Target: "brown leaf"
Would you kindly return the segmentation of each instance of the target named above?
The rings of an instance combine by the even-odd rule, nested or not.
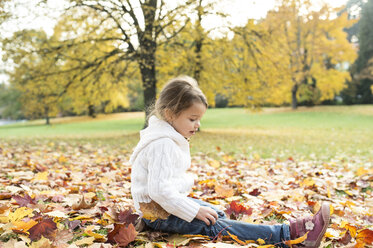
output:
[[[29,204],[36,204],[35,198],[31,198],[27,193],[23,196],[25,197],[17,196],[13,196],[12,198],[16,201],[19,206],[24,207],[28,205]]]
[[[74,236],[72,232],[70,230],[66,229],[66,230],[59,231],[59,229],[56,234],[56,235],[53,240],[53,245],[59,248],[65,248],[69,246],[68,242],[74,238]]]
[[[127,228],[125,224],[114,224],[114,229],[108,235],[108,242],[112,244],[117,244],[120,246],[124,247],[126,246],[130,243],[136,239],[137,233],[133,224],[129,224]]]
[[[10,193],[5,192],[1,192],[0,195],[0,200],[4,200],[12,198],[12,194]]]
[[[359,230],[357,234],[356,239],[359,242],[364,242],[366,244],[372,244],[373,242],[373,231],[369,229],[362,229],[364,230]]]
[[[41,236],[43,236],[47,238],[53,238],[54,234],[57,229],[56,223],[52,220],[54,219],[48,218],[50,219],[44,219],[37,224],[33,226],[33,227],[29,229],[30,236],[29,236],[32,241],[35,241],[41,238]]]
[[[127,225],[131,223],[135,225],[136,220],[138,219],[139,215],[135,214],[132,213],[132,209],[127,209],[127,210],[119,212],[116,217],[117,217],[118,222],[122,223],[127,224]]]
[[[140,210],[143,214],[143,218],[153,221],[157,219],[166,219],[171,215],[163,209],[159,204],[153,201],[149,202],[151,203],[140,203]]]
[[[221,185],[217,184],[219,185],[215,185],[215,191],[218,195],[219,196],[225,198],[232,197],[234,194],[234,189],[232,187]]]
[[[89,203],[87,203],[84,198],[84,194],[82,197],[82,198],[79,203],[75,204],[72,205],[72,209],[75,210],[88,209],[94,207],[97,203],[98,202],[93,200]]]

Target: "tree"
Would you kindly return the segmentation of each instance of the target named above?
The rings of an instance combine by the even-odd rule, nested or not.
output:
[[[345,86],[345,81],[349,79],[349,75],[345,68],[346,64],[354,62],[355,56],[355,51],[353,47],[348,41],[345,33],[343,29],[351,25],[353,21],[347,19],[346,13],[334,18],[331,15],[337,11],[325,5],[318,11],[312,10],[311,2],[307,0],[284,0],[277,9],[269,12],[263,23],[271,33],[274,42],[278,43],[279,48],[277,52],[274,56],[281,56],[284,64],[284,71],[291,79],[291,100],[293,109],[297,108],[298,102],[298,98],[308,94],[315,98],[316,102],[334,98]]]
[[[368,2],[363,6],[360,23],[359,36],[359,49],[358,58],[356,62],[356,78],[359,82],[357,91],[359,103],[373,103],[373,95],[370,89],[373,84],[373,80],[371,76],[372,68],[373,66],[371,61],[373,60],[373,28],[372,24],[373,8],[373,0],[368,0]]]
[[[165,4],[164,0],[130,0],[122,1],[116,0],[103,2],[98,0],[91,1],[85,0],[71,0],[71,6],[66,12],[67,16],[75,9],[80,10],[71,15],[72,20],[78,23],[83,19],[88,19],[90,23],[83,32],[76,37],[69,37],[66,46],[71,47],[77,44],[104,42],[110,40],[115,41],[117,44],[112,50],[108,51],[105,57],[98,58],[91,63],[82,63],[80,67],[75,69],[81,73],[85,71],[91,71],[99,64],[111,60],[110,64],[114,65],[123,61],[135,61],[138,65],[141,75],[144,94],[145,108],[146,114],[149,115],[149,108],[155,100],[157,79],[156,78],[156,58],[155,56],[157,48],[160,42],[166,42],[177,34],[184,26],[182,24],[180,29],[173,29],[173,25],[177,19],[182,22],[186,23],[189,19],[186,15],[182,14],[189,7],[190,2],[171,8]],[[101,36],[97,37],[93,35],[96,31],[100,31]],[[124,76],[124,71],[122,74],[117,76]]]
[[[48,80],[33,76],[41,71],[47,74],[54,71],[56,66],[55,61],[57,57],[49,56],[40,56],[32,51],[37,49],[42,51],[45,47],[45,42],[47,39],[45,32],[34,30],[24,30],[13,33],[13,37],[3,40],[3,45],[5,49],[5,54],[4,59],[12,62],[16,65],[13,70],[7,72],[10,77],[10,82],[13,88],[21,93],[20,100],[22,105],[22,109],[25,116],[30,119],[44,117],[46,120],[46,124],[49,124],[50,117],[57,114],[57,107],[58,97],[61,89],[58,85],[59,79],[58,75],[54,75],[48,78]]]

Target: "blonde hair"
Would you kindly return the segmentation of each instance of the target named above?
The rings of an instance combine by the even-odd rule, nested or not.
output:
[[[163,87],[150,115],[150,116],[154,115],[161,119],[167,121],[165,114],[165,110],[167,109],[175,116],[180,116],[181,112],[189,108],[193,103],[198,102],[203,103],[207,109],[208,106],[207,99],[199,87],[197,82],[194,78],[187,76],[179,76],[168,81],[164,87]]]

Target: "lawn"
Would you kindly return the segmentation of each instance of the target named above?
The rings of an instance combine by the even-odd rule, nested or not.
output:
[[[330,107],[302,108],[295,111],[285,108],[266,108],[261,112],[253,113],[243,109],[209,109],[203,119],[201,131],[191,140],[192,162],[190,172],[198,177],[189,196],[209,202],[227,213],[231,218],[255,224],[269,224],[288,223],[288,219],[316,213],[322,202],[329,202],[332,207],[332,220],[320,247],[372,247],[373,233],[373,155],[372,151],[373,129],[373,106]],[[240,240],[233,236],[224,235],[192,237],[147,231],[136,233],[131,225],[137,216],[127,214],[134,208],[130,191],[131,173],[130,155],[139,138],[138,131],[143,127],[144,113],[122,113],[110,115],[101,115],[94,119],[86,117],[69,117],[53,119],[50,126],[43,125],[43,119],[0,128],[0,247],[113,247],[120,242],[131,242],[130,247],[173,247],[177,248],[196,247],[206,248],[217,247],[234,248],[275,247],[268,244],[262,246],[267,240]]]
[[[219,109],[208,109],[202,120],[201,131],[191,140],[191,149],[193,155],[200,152],[214,156],[217,150],[221,150],[234,156],[273,158],[285,159],[291,157],[303,159],[326,159],[358,156],[373,157],[373,105],[360,105],[358,106],[325,106],[310,108],[302,107],[295,111],[288,108],[265,108],[260,112],[251,112],[241,108]],[[12,142],[32,142],[41,139],[46,142],[63,141],[75,144],[90,143],[107,146],[109,150],[111,146],[119,146],[126,150],[132,149],[138,140],[138,132],[143,127],[144,113],[119,113],[121,114],[100,115],[95,120],[88,117],[69,117],[52,119],[52,125],[48,126],[44,124],[44,120],[40,120],[0,127],[0,138]]]

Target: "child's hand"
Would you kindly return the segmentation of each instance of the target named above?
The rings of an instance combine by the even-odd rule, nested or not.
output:
[[[209,207],[201,206],[196,216],[196,218],[205,222],[207,224],[205,225],[215,224],[217,219],[218,219],[218,215],[216,211]]]

